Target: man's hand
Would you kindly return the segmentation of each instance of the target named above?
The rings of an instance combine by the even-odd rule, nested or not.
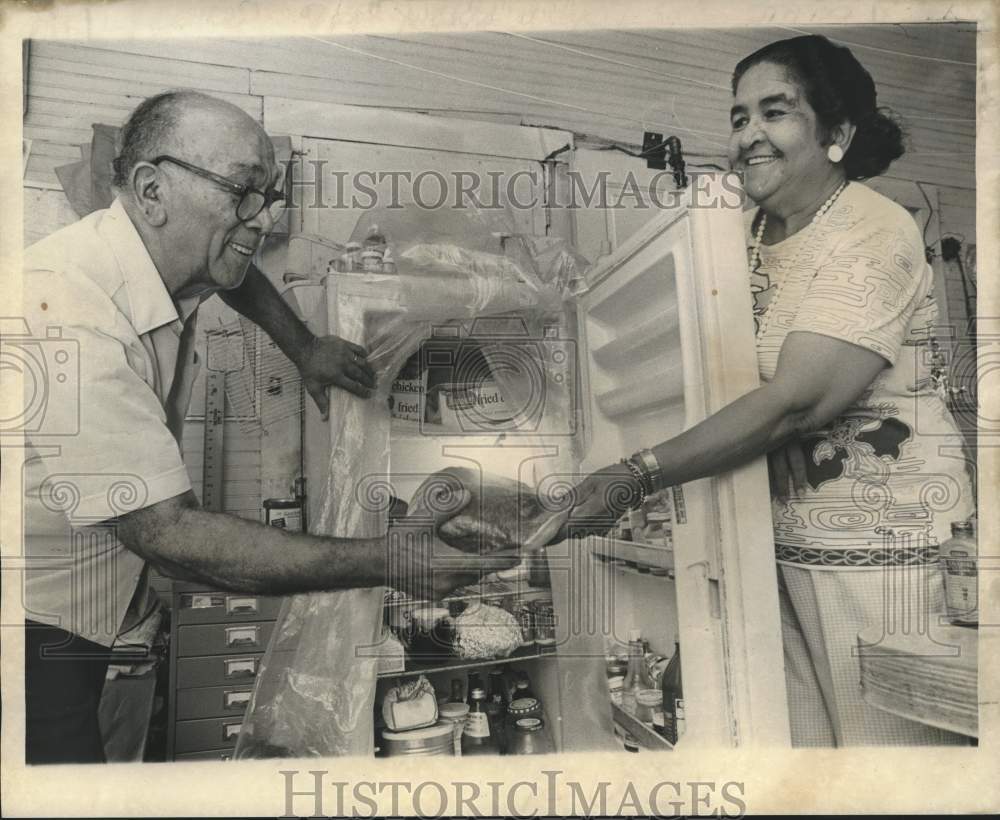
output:
[[[459,587],[474,583],[486,574],[515,566],[522,560],[518,552],[500,552],[485,556],[473,555],[448,546],[436,535],[440,526],[468,504],[472,494],[463,489],[444,510],[435,512],[432,518],[420,513],[390,522],[388,537],[388,571],[387,584],[394,589],[404,592],[414,599],[439,601],[449,592]]]
[[[772,497],[781,502],[787,502],[790,493],[801,496],[807,488],[807,478],[805,457],[800,443],[797,439],[793,440],[768,454],[769,474]]]
[[[603,534],[610,530],[626,511],[641,499],[641,489],[636,479],[624,464],[618,463],[606,467],[584,478],[573,490],[572,511],[567,521],[550,543],[558,543],[570,535]]]
[[[324,420],[328,417],[329,407],[328,388],[331,384],[346,390],[362,398],[369,398],[376,385],[375,372],[366,361],[367,352],[364,348],[334,335],[314,338],[299,365],[304,386],[312,397],[320,411]]]

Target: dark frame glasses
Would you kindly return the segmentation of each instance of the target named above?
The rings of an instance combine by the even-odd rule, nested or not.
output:
[[[149,161],[155,165],[165,162],[169,162],[215,183],[229,192],[241,196],[235,212],[242,223],[249,222],[258,216],[260,212],[266,208],[271,209],[273,205],[280,203],[283,210],[286,197],[284,192],[273,188],[266,191],[261,191],[246,185],[241,184],[225,177],[169,155],[161,155]],[[272,217],[276,220],[280,215],[280,209],[277,214],[271,210]]]

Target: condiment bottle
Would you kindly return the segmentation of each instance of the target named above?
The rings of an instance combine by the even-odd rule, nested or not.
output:
[[[647,688],[643,675],[644,663],[644,648],[639,630],[633,629],[628,634],[629,644],[628,667],[622,691],[622,708],[631,714],[635,713],[637,704],[636,697],[640,690]]]
[[[486,708],[491,724],[491,728],[497,739],[501,754],[505,749],[504,723],[506,718],[507,706],[504,689],[503,676],[503,670],[498,668],[489,671],[488,682],[489,687],[487,697]]]
[[[522,669],[517,671],[515,681],[515,689],[510,701],[521,698],[527,698],[534,697],[527,674]]]
[[[955,522],[951,524],[952,537],[943,543],[940,548],[940,555],[944,568],[945,595],[948,618],[954,625],[973,626],[978,625],[978,579],[977,575],[978,547],[972,520]]]
[[[453,678],[451,681],[451,694],[447,702],[456,703],[464,703],[465,701],[463,694],[463,688],[461,679],[457,678]]]
[[[486,708],[486,692],[479,686],[470,691],[470,710],[467,716],[462,738],[462,756],[472,755],[498,754],[499,750],[495,736],[491,728],[488,714]]]
[[[672,743],[677,743],[684,730],[684,699],[682,685],[680,650],[679,640],[675,637],[675,650],[664,672],[662,682],[662,700],[664,716],[664,736]]]
[[[466,701],[471,707],[473,702],[472,697],[473,690],[477,688],[482,689],[484,688],[480,675],[476,672],[469,672],[466,690],[467,696]]]

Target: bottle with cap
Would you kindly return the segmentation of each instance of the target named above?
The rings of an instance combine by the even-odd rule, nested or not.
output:
[[[628,666],[622,692],[622,708],[631,714],[635,714],[638,693],[647,687],[643,672],[644,668],[644,648],[640,631],[636,629],[631,629],[628,634],[629,645],[628,652]]]
[[[488,687],[486,707],[492,730],[496,736],[501,753],[504,753],[505,738],[503,730],[507,709],[506,696],[504,691],[503,670],[498,667],[490,671],[488,677]]]
[[[978,622],[978,547],[973,520],[952,522],[951,527],[952,536],[940,546],[940,555],[944,570],[945,594],[947,614],[951,623],[964,626],[976,626]]]
[[[663,734],[670,743],[676,744],[683,733],[684,727],[684,698],[682,684],[679,638],[675,637],[675,646],[674,653],[664,671],[662,682],[662,706],[664,718]]]
[[[474,755],[493,755],[499,753],[499,749],[494,731],[492,730],[486,705],[486,692],[480,685],[471,690],[469,710],[464,727],[461,744],[463,756]]]

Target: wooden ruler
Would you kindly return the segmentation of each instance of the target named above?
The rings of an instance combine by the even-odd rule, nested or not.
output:
[[[217,512],[224,512],[223,473],[225,402],[225,371],[207,370],[206,375],[206,390],[203,463],[202,504],[204,509]]]

